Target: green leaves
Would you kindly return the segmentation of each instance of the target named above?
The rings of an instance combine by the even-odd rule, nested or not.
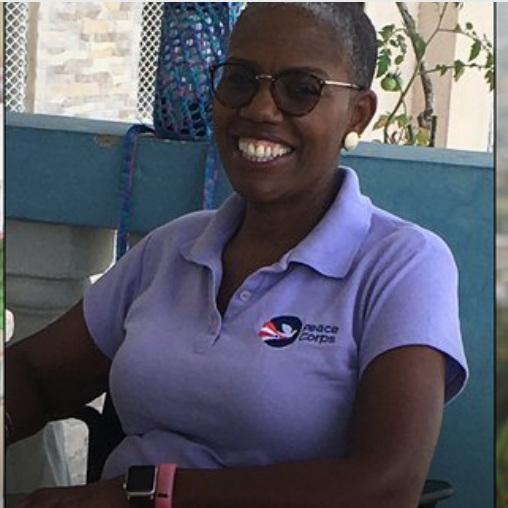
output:
[[[482,48],[482,44],[480,40],[475,40],[472,45],[471,50],[469,57],[469,62],[473,61],[474,60],[480,55]]]
[[[466,64],[460,60],[455,60],[453,67],[454,71],[454,77],[455,81],[457,81],[462,77],[464,73],[466,68]]]
[[[397,30],[396,26],[393,24],[384,27],[379,31],[379,35],[381,38],[382,42],[387,42],[393,37]]]
[[[427,44],[424,40],[422,36],[419,34],[415,34],[415,38],[414,43],[416,58],[420,61],[424,56],[426,52],[427,48]]]
[[[493,53],[489,53],[487,56],[486,63],[485,65],[487,70],[486,71],[484,77],[486,81],[489,86],[490,91],[494,90],[495,84],[494,62],[494,58]]]
[[[376,77],[379,78],[383,76],[387,73],[390,68],[392,64],[391,53],[385,50],[381,50],[378,55],[377,66],[377,72]]]
[[[425,37],[419,30],[405,2],[395,3],[402,19],[400,24],[391,23],[378,30],[378,55],[376,75],[382,89],[398,97],[392,111],[380,115],[374,126],[374,130],[383,130],[383,143],[404,144],[427,146],[433,143],[435,126],[424,125],[407,113],[408,109],[407,99],[413,86],[419,81],[422,85],[425,104],[424,109],[426,118],[433,116],[433,84],[429,77],[433,73],[437,80],[451,71],[454,81],[459,81],[471,68],[482,72],[490,91],[495,87],[493,46],[486,36],[481,36],[475,31],[474,24],[470,21],[457,25],[452,29],[445,27],[445,15],[448,9],[463,10],[464,2],[434,2],[437,10],[435,28]],[[433,68],[429,69],[426,60],[428,49],[437,35],[444,33],[452,33],[459,37],[466,37],[472,42],[467,57],[457,58],[453,61],[434,64]],[[404,83],[401,76],[403,66],[407,79]],[[412,64],[412,70],[407,75],[407,67]]]
[[[440,76],[444,76],[450,69],[451,67],[444,64],[437,64],[434,70],[435,71],[439,72]]]
[[[393,24],[382,27],[378,33],[378,54],[376,78],[381,78],[387,74],[393,66],[399,67],[404,63],[408,50],[408,46],[406,38],[402,30]]]
[[[388,114],[381,114],[378,119],[375,123],[373,127],[373,130],[377,130],[385,128],[387,125],[388,120],[390,115]]]

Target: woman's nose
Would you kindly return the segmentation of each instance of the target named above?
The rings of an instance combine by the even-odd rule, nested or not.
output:
[[[240,109],[240,116],[253,121],[271,123],[280,122],[283,118],[283,114],[280,110],[275,102],[272,91],[272,82],[268,79],[263,79],[259,81],[258,89],[251,100],[247,105]]]

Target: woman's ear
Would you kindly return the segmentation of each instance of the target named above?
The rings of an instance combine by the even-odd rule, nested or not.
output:
[[[357,132],[360,136],[364,131],[372,120],[377,110],[378,101],[376,93],[370,89],[368,90],[363,90],[354,94],[355,95],[351,100],[351,118],[349,126],[349,131]]]

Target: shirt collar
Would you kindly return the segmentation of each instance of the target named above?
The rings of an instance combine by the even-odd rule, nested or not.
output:
[[[331,207],[321,221],[314,229],[297,247],[287,254],[287,263],[295,262],[302,263],[327,276],[337,278],[342,278],[346,276],[350,269],[356,256],[370,229],[373,210],[373,206],[369,198],[361,194],[359,179],[353,169],[342,167],[344,177],[342,185]]]
[[[212,217],[202,233],[195,239],[182,246],[181,252],[187,260],[212,268],[216,268],[221,262],[223,249],[240,224],[244,213],[244,201],[239,195],[235,194],[226,199],[217,211],[213,213]]]
[[[372,202],[361,194],[359,181],[355,172],[351,168],[343,167],[344,177],[342,185],[332,205],[324,217],[309,235],[296,247],[285,255],[279,262],[279,266],[284,269],[291,263],[303,263],[326,276],[337,278],[344,278],[350,269],[354,259],[370,228],[372,213]],[[228,198],[214,214],[202,233],[196,239],[182,247],[182,253],[186,259],[213,269],[220,265],[223,249],[240,224],[244,213],[244,200],[235,194]]]

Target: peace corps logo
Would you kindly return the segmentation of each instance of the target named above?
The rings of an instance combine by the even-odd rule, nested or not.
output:
[[[271,319],[263,325],[258,335],[263,340],[265,344],[271,347],[278,348],[286,347],[294,343],[298,338],[301,332],[303,325],[302,321],[298,318],[293,316],[282,316]]]

